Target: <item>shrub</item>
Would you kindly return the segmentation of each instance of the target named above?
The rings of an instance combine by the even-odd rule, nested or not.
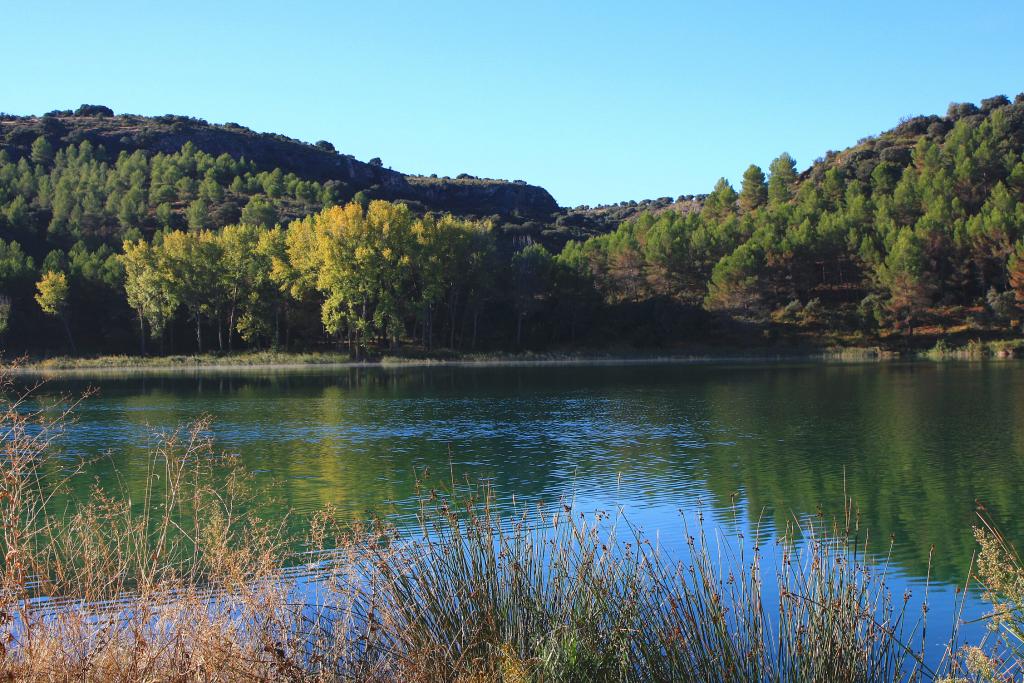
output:
[[[805,323],[811,323],[820,322],[825,312],[824,306],[819,298],[815,297],[808,301],[801,314],[801,320]]]
[[[987,98],[981,100],[981,111],[987,113],[996,109],[1010,104],[1010,100],[1004,95],[998,95],[993,97]]]
[[[906,166],[911,162],[912,150],[906,147],[891,147],[880,151],[880,159],[884,162],[889,162],[901,166]]]
[[[979,113],[978,107],[972,103],[951,103],[947,110],[947,119],[956,120]]]
[[[864,297],[859,303],[857,309],[858,318],[862,329],[866,332],[874,332],[878,330],[879,326],[888,323],[888,317],[884,303],[877,294],[872,293]]]
[[[790,321],[796,321],[799,315],[803,310],[803,306],[799,299],[793,299],[783,308],[780,316],[783,320]]]
[[[1018,309],[1013,291],[1000,292],[994,288],[990,288],[987,293],[985,301],[989,310],[995,318],[1001,321],[1005,321],[1017,315]]]
[[[83,104],[74,111],[74,116],[85,117],[114,117],[114,111],[108,107],[101,105],[95,105]]]

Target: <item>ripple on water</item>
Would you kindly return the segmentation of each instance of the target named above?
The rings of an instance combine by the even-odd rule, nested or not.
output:
[[[138,466],[155,430],[167,430],[201,414],[212,414],[218,445],[274,483],[274,497],[303,513],[331,503],[352,514],[412,514],[415,481],[426,469],[434,482],[488,477],[499,494],[499,505],[523,504],[572,497],[593,509],[624,506],[634,523],[678,539],[682,517],[691,522],[700,514],[735,531],[774,533],[802,515],[841,514],[846,495],[855,501],[862,525],[877,539],[896,537],[891,564],[900,589],[918,590],[928,571],[944,587],[963,577],[974,549],[970,534],[975,498],[986,502],[1010,538],[1024,546],[1024,518],[1015,513],[1024,481],[1024,363],[984,364],[819,366],[633,366],[365,370],[360,373],[312,372],[270,380],[258,375],[220,379],[213,376],[145,380],[96,379],[101,393],[81,407],[79,424],[62,440],[66,458],[112,453],[98,460],[90,474],[106,481],[117,467],[128,469],[127,482],[142,485],[145,471]],[[84,384],[57,382],[54,391],[79,391]]]

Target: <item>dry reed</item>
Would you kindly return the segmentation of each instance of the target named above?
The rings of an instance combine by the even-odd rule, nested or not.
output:
[[[499,508],[488,485],[420,489],[419,525],[398,528],[383,521],[355,525],[327,509],[310,517],[302,554],[281,525],[260,518],[259,491],[234,460],[215,455],[207,420],[166,436],[152,453],[144,497],[134,500],[125,489],[99,489],[55,515],[53,501],[82,473],[54,456],[53,441],[71,427],[74,404],[42,406],[23,393],[0,406],[0,542],[4,556],[0,588],[0,672],[10,680],[145,681],[792,681],[924,680],[933,678],[995,680],[1021,672],[1012,642],[1020,636],[1024,575],[1019,558],[993,529],[982,526],[979,568],[996,607],[993,624],[1009,637],[958,651],[952,647],[942,665],[926,666],[921,655],[926,615],[911,611],[906,595],[893,597],[885,581],[886,554],[871,554],[851,508],[833,525],[819,519],[796,524],[764,550],[754,541],[680,523],[685,550],[671,555],[617,512],[583,513],[568,502],[555,507]]]

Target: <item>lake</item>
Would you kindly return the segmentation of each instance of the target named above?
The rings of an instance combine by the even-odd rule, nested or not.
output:
[[[633,364],[321,368],[281,371],[253,370],[130,374],[64,375],[50,381],[45,392],[99,391],[77,410],[78,422],[60,442],[68,457],[92,456],[91,473],[103,483],[119,475],[132,487],[141,487],[146,476],[143,454],[158,433],[205,414],[211,415],[218,449],[232,453],[272,488],[278,510],[309,512],[329,503],[355,517],[412,515],[416,476],[436,481],[489,479],[503,504],[519,501],[554,503],[567,496],[584,508],[622,508],[633,523],[664,538],[668,548],[681,539],[680,516],[702,511],[713,524],[745,532],[757,525],[768,536],[798,517],[841,512],[845,495],[853,499],[877,549],[885,549],[893,537],[893,591],[921,590],[929,570],[933,581],[929,629],[953,618],[952,586],[965,579],[975,547],[971,534],[977,500],[985,503],[1010,540],[1024,543],[1024,518],[1018,514],[1024,482],[1024,362],[978,363],[762,364]]]

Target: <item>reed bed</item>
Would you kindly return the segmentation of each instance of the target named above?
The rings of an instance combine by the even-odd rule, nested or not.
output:
[[[304,539],[292,538],[259,515],[264,494],[231,458],[217,456],[205,419],[164,437],[151,454],[149,484],[141,501],[122,491],[97,488],[56,515],[52,500],[82,475],[80,469],[57,456],[52,442],[73,425],[73,402],[45,407],[24,394],[7,399],[0,412],[0,549],[4,556],[0,587],[0,675],[8,680],[145,681],[732,681],[1003,680],[1021,674],[1019,652],[1024,640],[1024,569],[1014,550],[991,526],[979,525],[978,575],[993,602],[990,637],[968,648],[958,648],[955,632],[943,662],[925,663],[922,655],[927,616],[903,595],[893,596],[885,581],[886,551],[872,552],[849,504],[841,520],[803,519],[761,548],[758,539],[727,534],[702,522],[680,522],[683,552],[669,553],[618,510],[586,512],[572,504],[500,508],[486,483],[420,489],[418,524],[397,527],[382,520],[356,525],[327,508],[309,518]]]

